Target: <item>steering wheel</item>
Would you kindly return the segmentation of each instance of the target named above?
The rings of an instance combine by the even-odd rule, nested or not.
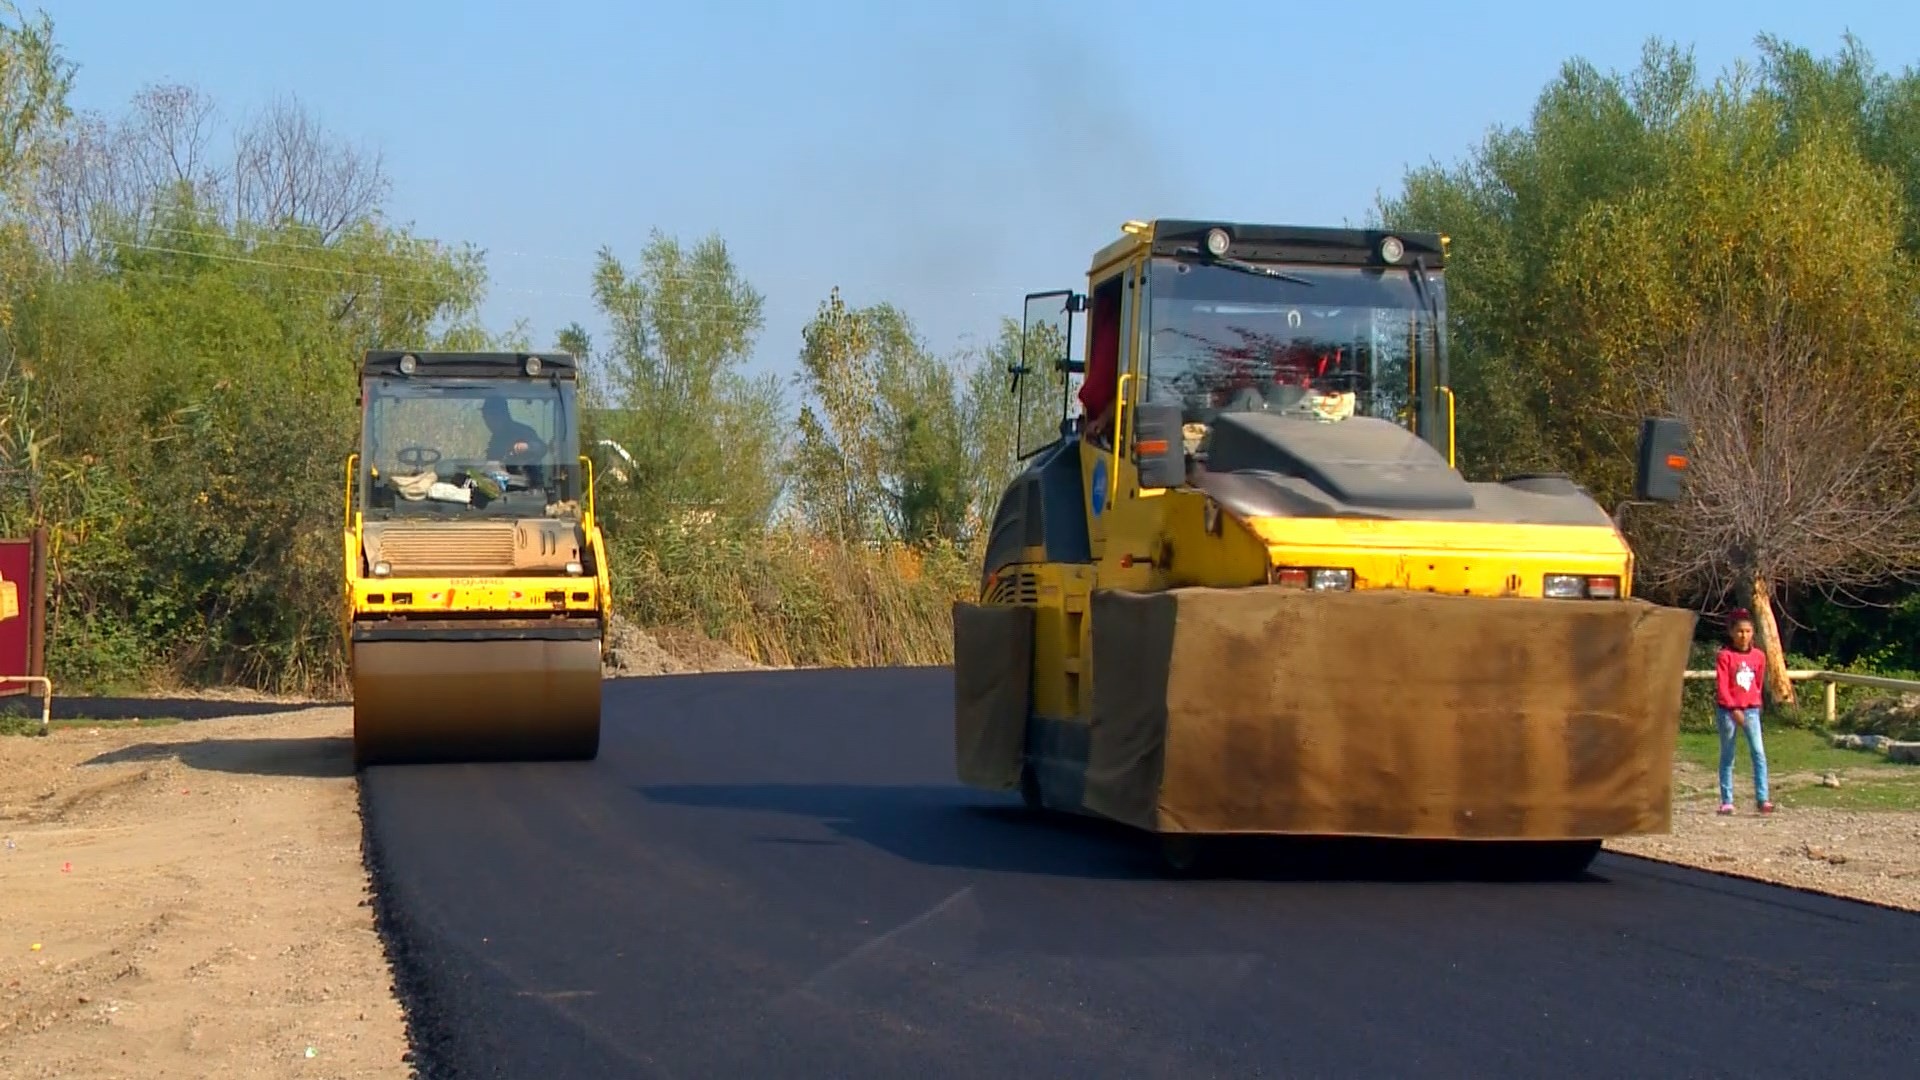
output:
[[[420,446],[407,446],[397,452],[396,458],[399,463],[418,469],[423,469],[440,461],[442,456],[441,451],[436,448]]]
[[[1270,411],[1271,406],[1266,396],[1256,387],[1248,386],[1232,392],[1231,396],[1223,407],[1223,411],[1245,412],[1260,411]]]

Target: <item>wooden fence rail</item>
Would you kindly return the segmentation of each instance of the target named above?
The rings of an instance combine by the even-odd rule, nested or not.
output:
[[[1825,717],[1829,726],[1837,720],[1837,686],[1846,685],[1881,689],[1907,693],[1920,693],[1920,681],[1819,670],[1788,670],[1788,678],[1794,681],[1819,681],[1825,683]],[[1715,671],[1687,670],[1684,678],[1691,680],[1711,680],[1715,678]]]

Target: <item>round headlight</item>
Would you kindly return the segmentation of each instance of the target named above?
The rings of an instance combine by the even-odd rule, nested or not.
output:
[[[1404,245],[1398,237],[1389,236],[1382,241],[1380,251],[1384,260],[1390,263],[1397,263],[1404,255]]]
[[[415,372],[417,365],[417,358],[412,354],[405,354],[399,359],[398,366],[399,371],[403,374],[410,375]]]
[[[526,373],[530,376],[535,376],[539,373],[541,366],[541,360],[537,357],[528,357],[524,365]]]
[[[1230,245],[1230,238],[1226,231],[1217,227],[1209,230],[1206,240],[1207,250],[1216,257],[1225,255]]]

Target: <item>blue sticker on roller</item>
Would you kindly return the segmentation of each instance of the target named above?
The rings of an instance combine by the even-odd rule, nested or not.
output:
[[[1091,482],[1091,505],[1094,516],[1099,517],[1103,514],[1107,489],[1107,460],[1104,456],[1096,459],[1093,470]]]

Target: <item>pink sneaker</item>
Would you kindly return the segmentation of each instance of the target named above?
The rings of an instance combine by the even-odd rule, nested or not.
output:
[[[1772,814],[1774,810],[1774,803],[1770,800],[1759,804],[1758,808],[1760,813],[1764,815],[1768,815]]]
[[[1718,814],[1722,816],[1728,816],[1734,814],[1734,808],[1731,803],[1722,803],[1719,807]]]

